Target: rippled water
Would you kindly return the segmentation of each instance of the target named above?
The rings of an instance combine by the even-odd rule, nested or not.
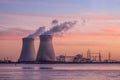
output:
[[[0,80],[120,80],[120,64],[16,64],[18,65],[10,64],[0,64]]]

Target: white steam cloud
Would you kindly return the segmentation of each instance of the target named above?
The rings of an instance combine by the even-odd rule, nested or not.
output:
[[[44,32],[45,32],[45,27],[43,26],[44,27],[39,27],[36,31],[36,32],[27,36],[27,38],[35,38],[40,35]]]
[[[63,34],[71,28],[75,26],[74,25],[78,22],[76,21],[72,21],[74,22],[68,21],[70,22],[65,22],[58,25],[54,26],[49,30],[43,33],[42,35],[59,35]]]
[[[58,20],[53,20],[52,23],[54,26],[48,30],[46,32],[45,28],[46,30],[45,26],[41,27],[38,28],[40,29],[37,29],[35,33],[28,35],[27,38],[36,38],[38,36],[43,35],[47,35],[60,36],[70,29],[70,28],[74,27],[74,25],[78,22],[76,21],[72,21],[74,22],[68,21],[70,22],[64,22],[60,24],[58,24]]]

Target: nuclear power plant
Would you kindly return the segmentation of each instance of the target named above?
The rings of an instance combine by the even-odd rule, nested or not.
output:
[[[79,63],[84,62],[82,63],[87,62],[88,63],[95,62],[101,63],[108,62],[118,62],[114,60],[110,57],[112,57],[110,52],[109,51],[108,56],[106,60],[103,60],[102,55],[100,52],[92,52],[88,49],[86,56],[85,58],[83,55],[84,54],[78,54],[74,56],[70,56],[70,55],[63,54],[59,56],[55,56],[54,48],[53,45],[52,40],[54,36],[60,36],[66,32],[68,30],[73,27],[76,23],[76,21],[72,22],[71,21],[62,23],[60,24],[59,25],[57,20],[53,20],[52,23],[52,25],[54,25],[52,28],[45,30],[45,26],[39,27],[33,34],[29,34],[27,37],[23,38],[22,39],[22,46],[21,53],[18,59],[18,62],[27,63],[44,63],[44,62],[48,63],[50,62],[57,63],[61,62],[64,63],[68,62],[69,63],[77,63],[75,62]],[[40,43],[39,44],[38,52],[36,54],[35,52],[34,41],[36,37],[37,37],[39,36]],[[1,62],[10,62],[12,61],[8,59],[8,56],[7,58],[3,58],[5,59],[0,61]]]
[[[22,48],[20,58],[19,56],[18,62],[29,61],[34,61],[35,59],[35,52],[34,43],[34,39],[32,38],[23,38],[22,41],[23,45],[22,43]]]
[[[53,36],[51,35],[40,35],[40,43],[39,50],[38,51],[36,60],[37,62],[42,61],[55,61],[55,55],[53,46],[52,41]]]
[[[75,25],[77,21],[71,22],[70,20],[69,22],[65,22],[58,25],[55,25],[50,29],[46,31],[45,32],[45,27],[43,26],[44,27],[39,27],[38,31],[37,29],[33,34],[31,34],[25,38],[23,38],[23,42],[21,54],[18,60],[18,62],[31,61],[41,62],[50,61],[48,62],[52,61],[51,62],[55,61],[55,55],[53,46],[52,41],[53,36],[57,33],[58,34],[62,34],[71,28]],[[40,39],[40,43],[38,51],[37,56],[35,56],[34,41],[34,38],[38,36],[39,34]],[[57,24],[58,22],[59,21],[55,20],[51,22]]]

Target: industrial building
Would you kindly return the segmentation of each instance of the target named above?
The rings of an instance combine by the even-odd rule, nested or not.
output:
[[[35,54],[34,41],[34,39],[32,38],[23,38],[22,41],[23,45],[22,43],[22,48],[20,56],[18,60],[18,62],[31,61],[35,61],[35,57],[36,59]]]
[[[52,41],[53,36],[51,35],[40,35],[40,42],[39,49],[37,55],[36,61],[38,62],[41,61],[55,61],[55,55],[53,46]]]

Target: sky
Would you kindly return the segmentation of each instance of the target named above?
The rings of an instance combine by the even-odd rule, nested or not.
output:
[[[120,0],[0,0],[0,59],[3,59],[7,57],[15,61],[16,60],[18,59],[21,51],[22,45],[22,38],[32,33],[41,26],[46,26],[48,29],[52,27],[51,21],[55,19],[59,21],[59,23],[61,23],[67,21],[72,21],[77,20],[78,22],[73,28],[68,31],[61,37],[54,37],[53,43],[56,54],[57,55],[61,54],[74,56],[79,53],[84,55],[85,56],[86,56],[86,52],[89,48],[93,53],[101,52],[103,59],[107,59],[108,53],[111,52],[112,58],[114,60],[120,60],[120,8]],[[39,39],[35,39],[35,45],[36,53],[39,46]]]

